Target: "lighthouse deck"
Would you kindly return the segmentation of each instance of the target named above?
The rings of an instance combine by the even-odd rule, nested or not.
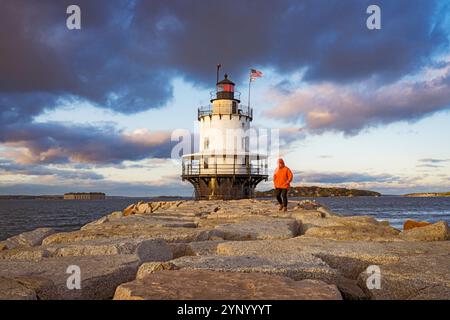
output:
[[[247,117],[251,119],[253,118],[253,109],[245,105],[239,105],[234,106],[230,107],[214,107],[210,105],[202,106],[198,108],[198,120],[205,116],[210,116],[217,115],[222,116],[231,115],[242,116]]]
[[[206,167],[199,164],[188,164],[183,166],[182,171],[182,177],[202,176],[205,177],[228,176],[255,176],[268,177],[267,167],[260,165],[252,165],[244,167],[240,166],[236,166],[225,164],[214,164],[206,166]]]
[[[268,172],[267,156],[258,154],[243,153],[231,154],[195,153],[197,154],[192,154],[184,155],[182,159],[182,178],[197,176],[207,177],[224,176],[255,176],[267,178]]]

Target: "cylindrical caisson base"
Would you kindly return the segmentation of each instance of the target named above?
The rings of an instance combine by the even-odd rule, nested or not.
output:
[[[194,186],[195,192],[195,198],[198,200],[225,200],[238,199],[253,198],[255,193],[255,188],[257,184],[263,180],[267,179],[267,176],[263,176],[259,175],[255,176],[251,175],[241,176],[213,176],[215,177],[206,176],[202,177],[200,174],[200,176],[185,178]]]

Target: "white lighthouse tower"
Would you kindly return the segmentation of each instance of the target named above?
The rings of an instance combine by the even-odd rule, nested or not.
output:
[[[254,191],[257,184],[268,178],[267,171],[267,155],[250,153],[250,126],[253,116],[253,111],[249,106],[245,106],[240,103],[240,93],[235,91],[235,84],[229,80],[226,73],[224,79],[216,84],[216,91],[211,94],[211,105],[198,108],[198,118],[200,135],[199,152],[182,156],[182,179],[188,181],[194,186],[196,199],[238,199],[254,197]]]

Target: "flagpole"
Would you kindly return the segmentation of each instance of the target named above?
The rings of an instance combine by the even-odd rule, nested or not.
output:
[[[249,81],[248,96],[248,110],[250,113],[250,96],[251,80],[251,71],[250,69],[249,77]]]

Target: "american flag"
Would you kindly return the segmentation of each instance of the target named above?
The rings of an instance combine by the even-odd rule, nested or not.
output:
[[[254,81],[255,79],[263,76],[263,73],[262,72],[255,69],[251,69],[250,74],[250,81]]]

